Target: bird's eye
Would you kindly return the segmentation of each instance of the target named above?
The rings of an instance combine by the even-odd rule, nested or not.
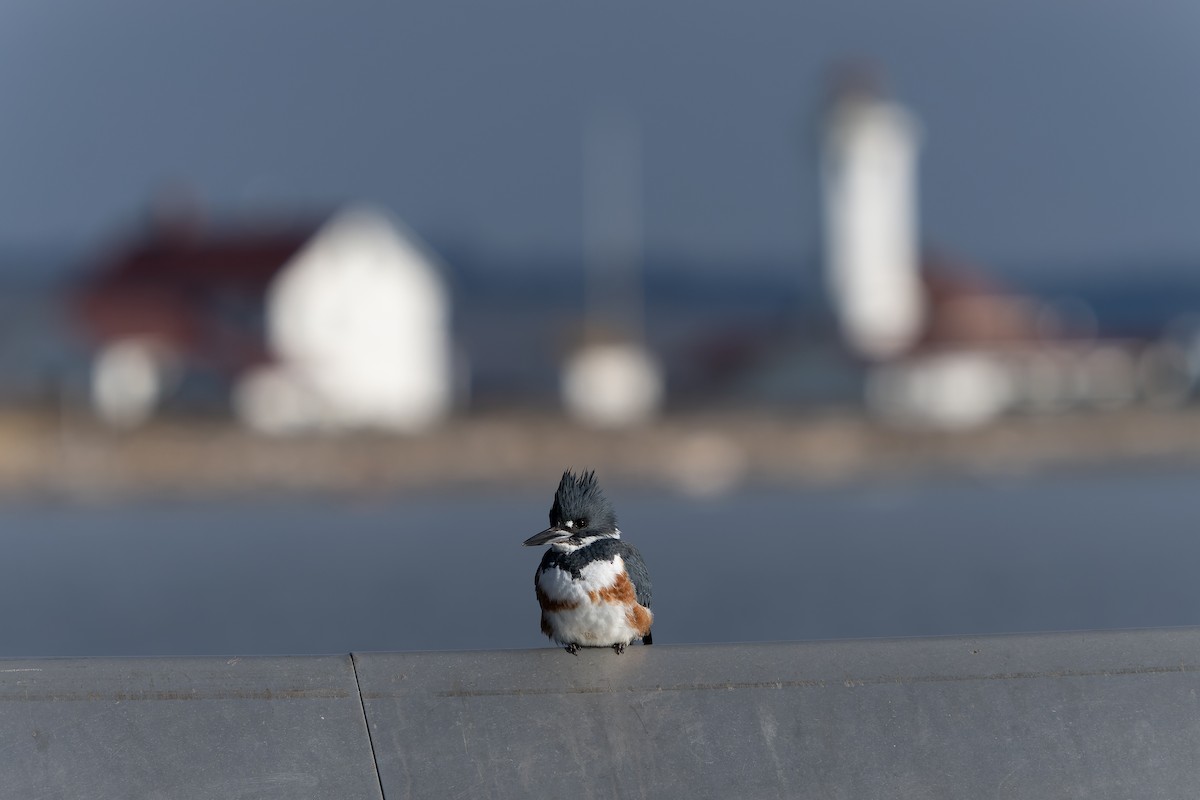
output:
[[[589,520],[584,519],[580,519],[575,522],[575,526],[578,528],[586,528]]]

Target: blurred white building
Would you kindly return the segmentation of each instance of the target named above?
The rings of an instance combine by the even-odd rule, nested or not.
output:
[[[344,430],[365,427],[416,432],[449,412],[453,386],[449,300],[439,264],[411,233],[381,211],[359,208],[343,211],[320,225],[243,224],[237,227],[209,227],[198,217],[158,219],[143,235],[101,256],[75,304],[80,323],[94,341],[91,400],[97,415],[110,424],[130,428],[148,420],[166,405],[207,397],[207,408],[226,407],[231,399],[236,415],[254,430],[271,433],[307,430]]]
[[[268,434],[300,430],[342,430],[367,427],[409,432],[425,428],[448,413],[454,395],[448,294],[436,261],[412,235],[380,211],[359,208],[336,215],[279,271],[268,287],[265,300],[266,341],[272,361],[243,375],[235,387],[236,414],[250,427]]]

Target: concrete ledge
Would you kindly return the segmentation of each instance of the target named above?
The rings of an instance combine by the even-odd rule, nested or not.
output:
[[[277,798],[377,798],[381,796],[350,656],[304,658],[0,660],[0,796],[15,798]]]
[[[13,796],[366,797],[402,797],[945,797],[1186,797],[1200,782],[1200,629],[987,637],[636,648],[619,657],[608,650],[584,651],[576,659],[559,650],[390,654],[317,659],[1,661],[0,782]]]

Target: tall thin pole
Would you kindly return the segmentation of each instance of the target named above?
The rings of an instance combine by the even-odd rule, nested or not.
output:
[[[644,335],[644,302],[641,269],[643,254],[643,220],[641,130],[637,118],[628,111],[605,108],[593,110],[586,119],[583,134],[583,243],[585,267],[585,303],[587,315],[592,325],[617,325],[626,336],[640,342]]]

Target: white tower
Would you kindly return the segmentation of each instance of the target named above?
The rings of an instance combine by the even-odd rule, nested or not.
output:
[[[826,270],[834,307],[847,342],[856,352],[870,359],[886,359],[904,353],[920,336],[925,312],[919,269],[916,168],[919,132],[915,119],[901,106],[882,97],[861,78],[839,89],[825,121],[822,162]]]

